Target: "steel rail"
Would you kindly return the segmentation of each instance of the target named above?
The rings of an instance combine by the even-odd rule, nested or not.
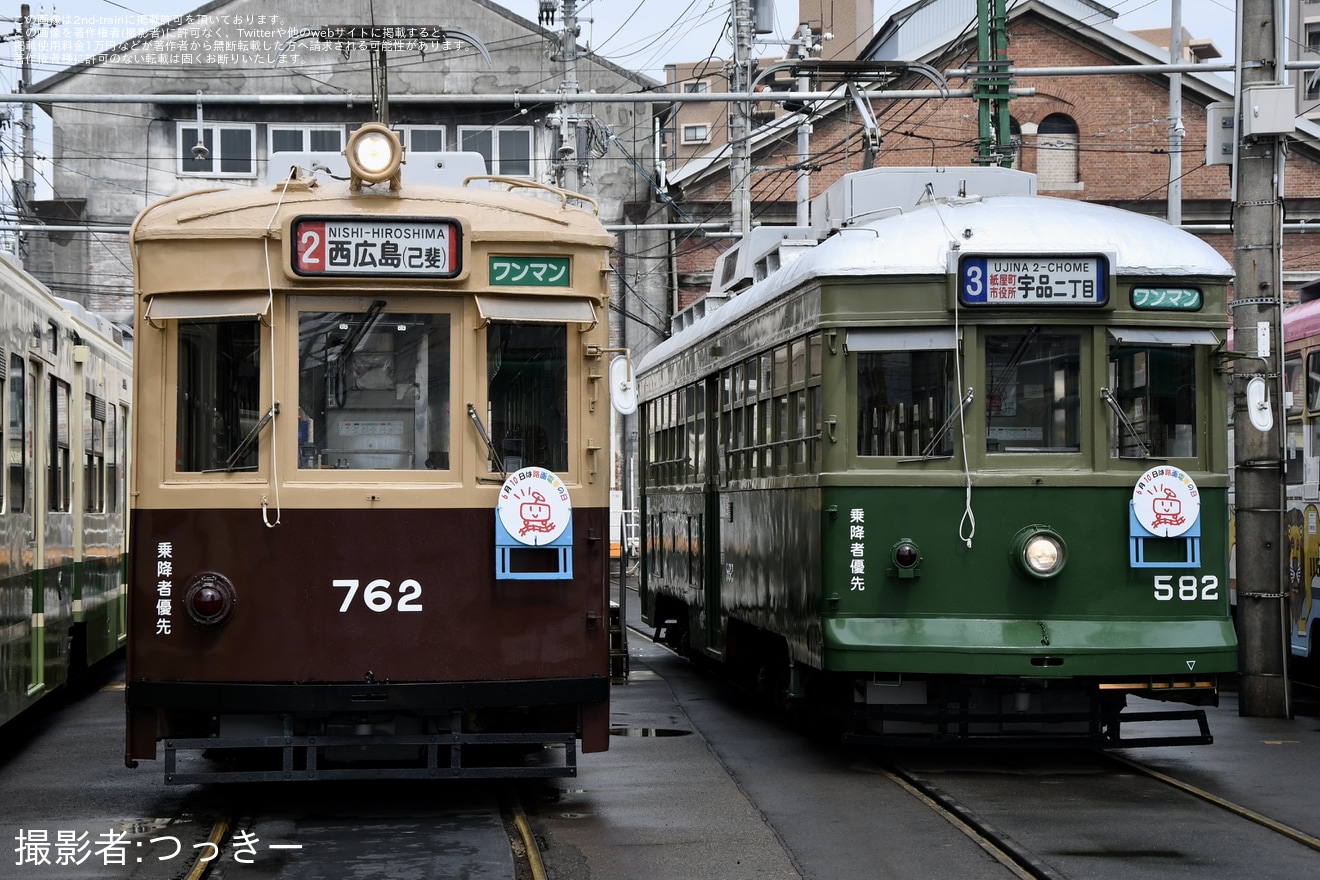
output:
[[[981,818],[972,810],[938,788],[895,765],[876,765],[879,773],[922,802],[963,833],[993,858],[1021,880],[1067,880],[1064,876],[1042,862],[1005,833]]]
[[[1238,804],[1228,801],[1202,789],[1162,773],[1123,756],[1107,753],[1101,753],[1106,757],[1150,778],[1168,785],[1255,823],[1316,851],[1320,851],[1320,839]]]

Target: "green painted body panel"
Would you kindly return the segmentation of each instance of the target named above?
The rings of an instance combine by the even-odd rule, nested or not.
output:
[[[970,547],[958,534],[966,503],[963,490],[938,488],[840,489],[824,493],[837,515],[823,519],[823,565],[826,669],[941,672],[973,672],[1052,677],[1233,671],[1238,648],[1229,613],[1226,491],[1219,489],[1202,490],[1198,567],[1132,567],[1128,515],[1130,487],[973,488],[970,508],[980,512]],[[1062,573],[1045,581],[1025,575],[1010,558],[1010,548],[1020,529],[1045,524],[1063,537],[1068,552]],[[916,577],[899,578],[890,560],[890,550],[901,538],[916,542],[922,557]],[[1169,539],[1160,558],[1189,557],[1186,541]],[[864,537],[860,542],[849,536],[855,511],[862,511]],[[864,561],[864,580],[854,589],[852,560]],[[916,645],[926,647],[919,658],[911,656]]]
[[[707,631],[723,634],[732,618],[784,637],[796,661],[822,670],[863,673],[987,674],[1048,678],[1181,675],[1230,672],[1237,667],[1237,645],[1229,610],[1226,489],[1201,490],[1199,567],[1132,568],[1128,522],[1131,486],[1059,486],[1057,474],[1048,488],[1030,486],[974,488],[970,499],[977,526],[969,548],[959,534],[965,508],[964,489],[936,486],[803,487],[738,491],[650,493],[647,498],[647,570],[642,595],[644,616],[652,623],[660,596],[676,599],[692,610],[692,646],[717,656],[722,648]],[[1019,530],[1034,524],[1047,525],[1063,537],[1068,552],[1065,568],[1057,577],[1043,581],[1024,575],[1010,559],[1010,547]],[[916,542],[922,557],[916,577],[900,578],[892,569],[890,550],[901,538]],[[718,530],[703,528],[714,510]],[[1186,544],[1164,548],[1166,558]]]
[[[77,566],[78,594],[82,601],[82,610],[78,617],[84,631],[85,660],[89,666],[110,655],[122,646],[126,631],[126,622],[121,594],[123,581],[124,561],[121,556],[103,559],[87,560]]]
[[[970,656],[975,658],[975,670],[982,674],[1064,679],[1078,675],[1145,675],[1230,672],[1236,668],[1237,652],[1233,627],[1229,620],[1155,621],[1059,620],[1048,621],[933,618],[846,618],[825,621],[826,653],[829,671],[939,673],[968,673]],[[1042,645],[1044,632],[1048,632],[1049,645]]]

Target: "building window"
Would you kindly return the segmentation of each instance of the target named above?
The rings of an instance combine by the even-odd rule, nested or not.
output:
[[[445,128],[436,126],[400,126],[397,130],[406,149],[409,154],[422,153],[436,153],[445,151],[446,147]]]
[[[519,177],[529,177],[533,176],[532,151],[532,129],[528,127],[459,127],[458,132],[461,150],[481,153],[491,174]]]
[[[268,129],[268,148],[270,153],[290,152],[303,153],[307,152],[342,153],[344,146],[344,134],[341,127],[273,126]]]
[[[710,82],[702,80],[702,81],[690,82],[684,84],[683,91],[690,94],[710,93]]]
[[[182,175],[216,177],[254,177],[256,173],[255,146],[255,125],[205,125],[200,132],[196,125],[180,125],[179,130],[178,153],[178,173]],[[206,149],[196,150],[199,142]]]
[[[1038,128],[1037,172],[1040,189],[1076,189],[1080,180],[1078,155],[1079,139],[1077,124],[1065,114],[1051,114],[1043,119]]]
[[[710,139],[710,126],[707,124],[682,125],[682,142],[685,144],[701,144],[708,143]]]
[[[1305,41],[1304,54],[1314,56],[1320,55],[1320,22],[1305,22],[1304,27],[1304,37]],[[1309,101],[1320,100],[1320,76],[1314,71],[1302,72],[1303,81],[1305,85],[1305,98]]]

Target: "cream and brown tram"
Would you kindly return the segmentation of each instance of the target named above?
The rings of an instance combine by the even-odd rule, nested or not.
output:
[[[183,195],[146,208],[131,230],[136,280],[136,409],[127,678],[127,763],[163,756],[167,781],[540,775],[572,775],[578,754],[607,748],[609,683],[608,587],[609,405],[605,386],[610,239],[588,199],[525,181],[475,177],[454,186],[411,185],[400,172],[397,138],[373,122],[349,138],[350,181],[294,173],[274,186]]]

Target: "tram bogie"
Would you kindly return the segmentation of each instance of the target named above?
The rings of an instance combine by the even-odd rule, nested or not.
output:
[[[788,258],[742,261],[750,284],[681,328],[638,366],[643,456],[642,617],[672,644],[724,663],[784,701],[840,713],[852,739],[937,742],[1084,742],[1101,746],[1209,742],[1203,711],[1156,712],[1187,731],[1127,738],[1121,725],[1151,718],[1123,709],[1130,696],[1202,706],[1216,702],[1219,676],[1235,670],[1236,648],[1228,596],[1226,384],[1217,359],[1228,330],[1225,299],[1231,268],[1209,245],[1160,221],[1101,206],[1035,196],[1032,176],[1000,170],[962,179],[946,168],[858,173],[812,205],[816,244],[800,248],[801,227],[784,238],[798,250]]]
[[[531,182],[481,178],[450,186],[411,185],[395,164],[376,173],[353,166],[351,152],[361,138],[398,142],[384,126],[368,124],[350,142],[351,183],[293,177],[271,188],[184,196],[147,208],[133,226],[139,336],[139,396],[127,700],[129,765],[165,752],[167,780],[572,775],[578,750],[601,751],[608,745],[608,464],[599,450],[609,431],[607,395],[599,385],[608,338],[609,237],[588,200]],[[261,755],[270,765],[199,766],[194,752]]]

